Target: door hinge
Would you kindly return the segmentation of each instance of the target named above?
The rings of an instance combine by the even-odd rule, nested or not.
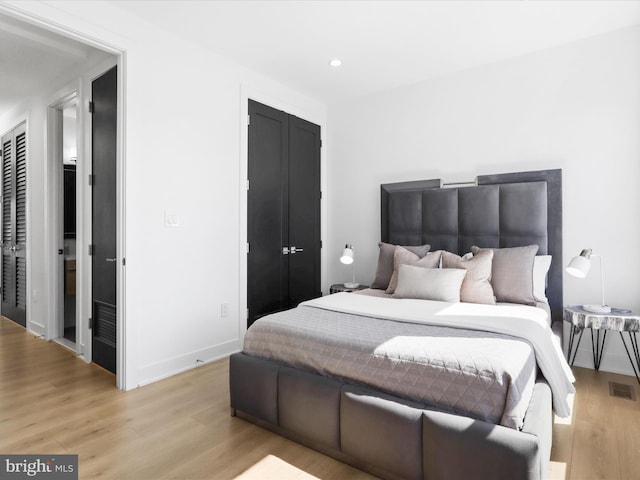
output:
[[[321,239],[320,241],[320,249],[324,248],[323,247],[323,243]]]
[[[92,330],[93,328],[93,318],[91,317],[89,317],[88,320],[89,325],[89,329]]]
[[[88,252],[89,256],[93,256],[95,253],[95,245],[93,244],[89,244],[88,248]]]
[[[246,247],[246,253],[248,254],[250,251],[250,243],[247,242]]]
[[[250,182],[248,178],[246,181],[246,190],[248,191],[250,188]]]
[[[88,177],[88,182],[89,186],[94,186],[95,184],[95,175],[93,174],[89,174]]]
[[[126,266],[126,258],[123,258],[122,261],[122,266]]]
[[[320,148],[322,148],[323,144],[323,142],[321,138],[320,140]]]
[[[249,113],[247,116],[247,126],[250,126],[251,118]]]
[[[249,317],[249,308],[247,308],[246,311],[246,318],[248,321]]]
[[[88,107],[89,113],[93,114],[95,110],[95,103],[93,101],[89,101]]]

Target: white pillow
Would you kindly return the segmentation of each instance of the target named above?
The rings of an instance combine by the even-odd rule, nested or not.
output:
[[[540,255],[534,257],[533,274],[533,296],[537,302],[548,303],[548,300],[546,294],[547,274],[550,268],[552,256],[548,255]]]
[[[467,271],[463,269],[431,268],[427,268],[403,264],[399,265],[397,285],[395,291],[394,296],[400,298],[408,298],[443,301],[448,302],[460,302],[460,290]]]

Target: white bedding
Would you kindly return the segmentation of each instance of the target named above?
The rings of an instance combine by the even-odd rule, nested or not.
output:
[[[552,390],[554,410],[559,417],[569,417],[570,407],[567,399],[568,395],[575,392],[573,385],[575,379],[565,359],[559,343],[555,341],[548,320],[548,314],[540,308],[520,305],[489,305],[462,303],[450,303],[422,300],[385,298],[347,293],[338,293],[304,302],[300,305],[363,316],[415,323],[493,332],[526,339],[533,347],[538,365]]]

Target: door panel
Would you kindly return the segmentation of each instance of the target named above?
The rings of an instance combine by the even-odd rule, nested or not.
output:
[[[117,336],[116,321],[117,316],[116,293],[116,153],[117,103],[117,71],[115,67],[92,82],[93,113],[92,118],[92,170],[93,174],[92,207],[92,242],[93,246],[92,267],[92,360],[114,374],[116,370],[116,340]]]
[[[27,182],[26,167],[27,155],[26,128],[25,124],[21,124],[10,133],[2,138],[2,314],[21,325],[26,327],[27,289],[26,243],[27,239],[26,220],[26,196]]]
[[[320,127],[249,99],[249,113],[250,117],[248,153],[249,173],[248,210],[248,239],[250,246],[248,254],[247,288],[249,313],[248,326],[261,316],[295,306],[300,302],[320,295]]]
[[[249,165],[248,218],[248,236],[250,247],[248,255],[248,293],[249,325],[261,316],[287,308],[289,295],[286,274],[288,266],[288,256],[282,254],[282,248],[288,244],[285,237],[287,230],[287,169],[288,147],[288,119],[286,114],[255,102],[249,101],[249,112],[251,120],[248,150]]]
[[[289,142],[290,147],[289,166],[289,238],[289,246],[296,246],[296,253],[289,256],[289,276],[296,281],[290,282],[290,304],[294,306],[305,300],[318,297],[321,291],[320,278],[320,127],[304,120],[291,116]]]

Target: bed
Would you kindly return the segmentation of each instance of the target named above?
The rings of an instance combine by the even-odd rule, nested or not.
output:
[[[473,185],[442,189],[440,180],[381,184],[381,269],[382,245],[393,246],[395,265],[386,289],[329,295],[256,322],[246,334],[244,351],[230,357],[230,388],[232,413],[385,479],[545,479],[551,451],[552,411],[567,416],[566,395],[572,391],[572,376],[562,353],[562,235],[561,170],[480,176]],[[515,279],[496,270],[501,261],[505,269],[517,263],[512,255],[526,255],[536,262],[544,257],[550,260],[542,295],[520,298]],[[467,288],[472,269],[460,274],[461,263],[487,266],[486,257],[491,260],[492,299],[522,301],[529,305],[478,304],[478,296],[487,297],[481,288]],[[439,282],[420,282],[420,285],[438,285],[437,291],[413,288],[424,274],[438,275]],[[399,255],[415,255],[416,265],[400,265]],[[433,252],[439,252],[438,265],[455,268],[421,268],[434,260]],[[423,256],[405,251],[429,245]],[[544,309],[535,303],[544,299]],[[462,257],[473,249],[474,256]]]

